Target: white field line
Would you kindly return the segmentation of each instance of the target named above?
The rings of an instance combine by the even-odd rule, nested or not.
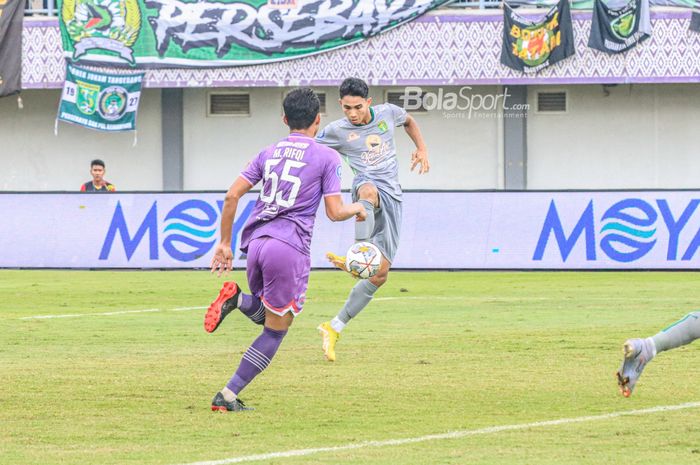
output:
[[[153,308],[149,309],[129,310],[107,312],[76,314],[68,314],[38,315],[18,318],[22,320],[49,319],[66,318],[73,318],[91,316],[109,316],[127,314],[152,313],[159,312],[175,312],[197,310],[206,309],[207,307],[180,307],[169,309],[163,309]],[[481,298],[459,297],[437,296],[398,296],[394,297],[379,297],[372,300],[379,301],[406,300],[446,300],[451,301],[474,300],[485,300]],[[344,303],[344,301],[339,300],[333,303]]]
[[[165,312],[170,312],[185,311],[206,309],[208,307],[177,307],[179,308],[165,309],[160,309],[156,308],[148,309],[130,310],[106,312],[95,313],[73,314],[38,315],[18,318],[20,320],[50,319],[65,318],[74,318],[90,316],[108,316],[130,314]]]
[[[561,298],[555,297],[485,297],[463,296],[445,296],[423,295],[421,296],[398,296],[376,297],[372,300],[376,302],[389,301],[443,301],[492,303],[513,302],[563,300]],[[169,309],[148,309],[130,310],[95,313],[72,314],[38,315],[18,318],[21,320],[48,319],[67,318],[73,318],[89,316],[108,316],[126,314],[151,313],[158,312],[174,312],[206,309],[207,307],[180,307]],[[343,304],[346,300],[335,300],[329,301],[322,299],[317,300],[309,299],[308,303],[324,303]],[[628,301],[628,298],[589,298],[585,300],[598,300],[608,302],[618,300],[623,300]],[[656,300],[646,298],[644,300]]]
[[[150,309],[128,310],[107,312],[76,314],[68,314],[38,315],[18,318],[22,320],[47,319],[68,318],[73,318],[89,316],[109,316],[127,314],[149,313],[162,312],[175,312],[197,310],[206,309],[207,307],[180,307],[169,309],[160,309],[154,308]],[[492,300],[487,298],[462,297],[452,296],[454,297],[444,296],[396,296],[394,297],[379,297],[372,299],[375,301],[413,300],[435,300],[458,301],[473,300],[477,301]],[[535,300],[549,300],[549,298],[535,298]],[[338,300],[332,303],[344,303],[345,301]],[[513,299],[520,301],[529,299]],[[314,302],[310,298],[309,302]]]
[[[682,404],[667,406],[660,406],[637,410],[623,411],[591,416],[586,416],[519,424],[495,426],[472,430],[466,430],[409,438],[378,441],[370,441],[346,445],[292,450],[253,455],[235,457],[219,460],[196,462],[182,465],[221,465],[268,460],[279,458],[306,456],[329,452],[336,452],[359,449],[403,445],[431,441],[460,438],[479,435],[492,434],[507,431],[513,431],[552,426],[607,420],[625,416],[642,415],[695,408],[700,407],[700,402],[691,402]]]
[[[512,302],[524,302],[528,301],[533,302],[558,301],[566,303],[577,302],[581,300],[570,297],[557,296],[555,295],[546,297],[528,296],[519,297],[519,296],[506,297],[478,296],[448,296],[421,295],[417,296],[398,296],[376,297],[372,301],[416,300],[431,300],[454,301],[476,302],[489,303]],[[590,301],[601,301],[605,302],[620,301],[630,302],[630,299],[626,297],[617,297],[613,296],[599,297],[588,296],[583,300]],[[664,296],[659,298],[639,298],[645,302],[654,301],[669,301],[668,297]],[[311,298],[307,301],[312,302]]]
[[[550,298],[502,298],[476,297],[465,296],[461,297],[457,296],[434,296],[424,295],[422,296],[398,296],[376,297],[371,300],[376,301],[384,301],[407,300],[430,300],[453,301],[480,301],[478,302],[487,301],[503,301],[542,300],[553,300]]]

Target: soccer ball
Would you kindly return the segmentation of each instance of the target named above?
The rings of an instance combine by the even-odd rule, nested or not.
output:
[[[373,277],[379,271],[381,260],[381,253],[377,247],[373,244],[368,242],[359,242],[350,247],[346,255],[346,269],[354,276],[361,279],[367,279]]]

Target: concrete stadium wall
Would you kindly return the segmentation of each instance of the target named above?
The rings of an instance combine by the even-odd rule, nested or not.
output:
[[[207,89],[186,89],[184,93],[184,135],[185,171],[184,186],[186,190],[227,189],[245,164],[265,145],[284,135],[286,130],[281,120],[284,89],[249,89],[251,97],[251,116],[206,116]],[[429,176],[419,176],[409,170],[413,143],[401,129],[397,140],[400,162],[400,179],[404,189],[497,189],[502,187],[501,145],[500,122],[496,116],[480,119],[448,118],[441,110],[414,114],[428,144],[432,167]],[[322,124],[343,117],[337,98],[337,88],[316,88],[327,95],[327,113],[322,116]],[[376,87],[372,89],[374,102],[383,103],[387,88]],[[473,93],[493,94],[498,92],[498,86],[474,87]],[[350,187],[352,175],[346,165],[343,180],[344,187]],[[455,92],[459,88],[443,88]]]
[[[139,129],[137,145],[133,147],[134,133],[107,134],[65,123],[59,123],[57,136],[54,135],[54,123],[60,98],[60,90],[34,90],[21,92],[24,109],[18,109],[16,97],[0,98],[0,190],[20,190],[24,191],[43,190],[78,190],[81,184],[91,179],[89,162],[95,158],[102,158],[107,166],[106,179],[114,183],[118,190],[158,190],[162,188],[160,101],[160,89],[143,91],[137,125]]]
[[[700,123],[700,86],[688,84],[621,85],[607,89],[608,97],[601,85],[556,86],[533,86],[528,89],[529,114],[527,124],[527,189],[695,188],[700,175],[700,131],[695,130]],[[121,190],[161,190],[163,186],[160,90],[147,88],[144,92],[138,120],[138,144],[133,146],[133,134],[106,134],[61,123],[57,137],[52,133],[60,92],[56,90],[28,90],[23,92],[24,110],[18,110],[15,97],[0,99],[0,190],[74,190],[89,178],[88,165],[90,158],[99,157],[107,161],[108,178]],[[285,133],[281,120],[282,88],[251,88],[251,115],[247,117],[206,116],[207,89],[184,89],[184,189],[189,190],[225,190],[246,162],[266,144]],[[415,114],[429,144],[432,168],[429,176],[419,176],[408,171],[412,144],[405,134],[399,132],[400,174],[405,189],[499,189],[503,187],[503,144],[502,121],[498,116],[454,118],[439,110]],[[568,108],[566,113],[545,114],[536,112],[537,91],[567,90]],[[326,92],[328,109],[323,118],[326,122],[343,116],[335,98],[336,88],[317,88]],[[472,94],[497,94],[499,87],[485,86],[472,89]],[[375,101],[383,101],[386,87],[373,88]],[[351,174],[346,168],[343,185],[350,186]]]
[[[607,97],[602,85],[588,85],[561,87],[568,92],[568,110],[562,114],[548,114],[531,111],[528,116],[528,189],[597,189],[628,188],[696,188],[700,177],[700,123],[700,86],[689,84],[671,85],[620,85],[609,88]],[[536,110],[537,92],[559,90],[552,86],[534,86],[529,88],[530,110]]]

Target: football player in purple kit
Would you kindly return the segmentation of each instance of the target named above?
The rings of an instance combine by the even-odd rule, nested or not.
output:
[[[255,185],[262,181],[260,196],[242,232],[241,249],[247,256],[246,273],[251,294],[244,294],[235,282],[225,282],[218,297],[208,308],[204,322],[206,332],[214,332],[230,312],[237,309],[254,322],[263,326],[263,331],[245,352],[237,370],[223,389],[214,396],[211,407],[212,411],[235,411],[250,410],[237,398],[242,390],[269,365],[293,321],[294,317],[302,311],[310,268],[310,247],[315,217],[322,197],[327,215],[334,222],[356,217],[364,221],[366,209],[359,203],[343,204],[340,192],[341,159],[337,152],[316,142],[314,138],[320,126],[319,99],[310,88],[298,88],[290,92],[283,101],[284,121],[291,133],[281,141],[267,147],[254,158],[228,190],[222,212],[221,237],[211,262],[211,271],[220,275],[232,269],[233,254],[231,249],[232,227],[239,199]]]

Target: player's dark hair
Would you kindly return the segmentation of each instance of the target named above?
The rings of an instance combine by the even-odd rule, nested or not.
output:
[[[90,165],[91,169],[93,166],[100,166],[103,168],[105,168],[105,162],[100,159],[95,159],[93,160],[92,160]]]
[[[339,94],[341,99],[346,96],[354,96],[361,97],[367,99],[369,94],[369,90],[368,86],[364,80],[354,77],[350,77],[345,79],[341,84],[339,90]]]
[[[286,96],[283,102],[284,113],[290,130],[299,129],[306,129],[311,126],[319,113],[320,106],[320,102],[318,97],[313,90],[307,87],[301,87],[290,91]]]

